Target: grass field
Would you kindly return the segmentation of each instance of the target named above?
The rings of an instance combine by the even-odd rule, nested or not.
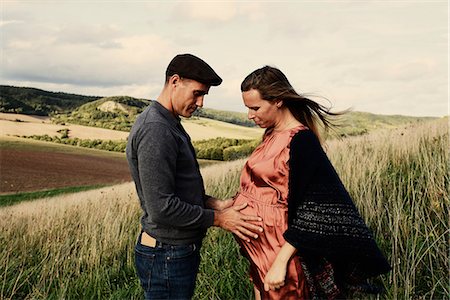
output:
[[[387,291],[379,299],[448,299],[449,291],[448,279],[449,153],[448,119],[331,142],[326,145],[327,152],[367,223],[373,231],[382,250],[388,258],[393,268],[391,273],[380,278]],[[142,299],[142,294],[133,267],[133,247],[139,228],[140,210],[132,182],[121,185],[24,203],[0,209],[0,299]],[[252,289],[246,275],[246,261],[240,256],[232,235],[212,227],[205,238],[196,291],[194,299],[251,299]],[[240,167],[244,164],[242,160],[202,168],[207,192],[220,198],[233,196],[238,187]]]
[[[125,140],[128,136],[128,132],[107,129],[94,127],[70,124],[62,125],[51,124],[48,118],[45,118],[18,114],[0,113],[0,137],[41,135],[60,136],[58,130],[69,128],[69,137],[73,138],[88,139],[113,140]],[[196,117],[192,119],[183,119],[182,123],[186,130],[190,135],[192,140],[198,140],[221,137],[244,139],[251,139],[260,137],[263,133],[263,129],[245,127],[219,121],[210,119]],[[15,121],[20,119],[22,122]]]
[[[53,152],[68,153],[82,155],[88,155],[100,157],[104,157],[125,158],[124,153],[106,151],[95,149],[78,147],[74,147],[69,145],[47,142],[36,140],[5,136],[7,137],[0,137],[0,150],[7,150],[9,149],[29,151],[42,152]]]
[[[27,136],[35,134],[39,135],[60,136],[57,130],[68,128],[70,131],[70,137],[76,137],[84,139],[122,140],[127,138],[128,132],[117,131],[113,130],[71,124],[63,125],[52,124],[48,118],[17,114],[5,113],[0,113],[0,126],[2,129],[0,132],[0,137],[13,136]]]
[[[88,190],[97,189],[104,187],[101,185],[93,185],[89,186],[78,186],[61,188],[42,190],[43,191],[25,192],[21,192],[12,194],[8,194],[0,195],[0,206],[9,206],[20,202],[27,201],[44,198],[54,197],[62,194],[75,193]]]

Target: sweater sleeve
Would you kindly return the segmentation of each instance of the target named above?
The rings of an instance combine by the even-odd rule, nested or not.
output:
[[[146,211],[154,222],[171,226],[177,228],[207,228],[212,225],[214,216],[212,210],[205,209],[198,205],[193,205],[183,201],[175,194],[175,182],[176,164],[178,152],[178,145],[176,139],[167,127],[162,124],[157,123],[153,123],[152,126],[143,126],[138,136],[137,156],[140,181],[142,184],[143,198],[143,205]]]
[[[311,130],[301,130],[292,139],[290,145],[289,172],[289,184],[288,207],[288,228],[284,234],[285,239],[292,245],[299,249],[296,237],[296,230],[292,228],[292,224],[296,217],[296,212],[304,197],[305,191],[310,183],[317,169],[317,153],[323,151],[318,139]]]

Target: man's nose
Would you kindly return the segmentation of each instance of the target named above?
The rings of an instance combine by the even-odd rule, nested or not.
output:
[[[248,113],[248,119],[252,120],[255,116],[254,113],[253,114],[251,110],[249,110]]]
[[[203,107],[204,96],[202,96],[198,98],[196,102],[196,106],[199,107]]]

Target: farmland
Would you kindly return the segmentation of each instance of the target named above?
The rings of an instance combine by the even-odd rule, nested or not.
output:
[[[388,258],[393,268],[390,273],[379,278],[386,291],[379,299],[442,299],[448,297],[448,218],[449,210],[448,119],[426,123],[405,126],[392,130],[386,130],[362,136],[330,141],[326,146],[327,152],[365,220],[374,233],[381,248]],[[126,183],[111,187],[48,199],[42,199],[0,209],[0,276],[1,283],[0,298],[29,299],[82,299],[139,299],[143,296],[133,266],[133,247],[139,227],[140,210],[133,184]],[[251,299],[252,289],[246,275],[247,262],[240,256],[233,236],[223,231],[212,227],[204,241],[201,264],[194,299]],[[220,198],[228,198],[237,191],[242,160],[202,168],[207,193]]]
[[[95,127],[72,124],[55,124],[51,123],[50,118],[17,114],[4,113],[0,113],[0,137],[15,136],[29,136],[34,134],[39,135],[59,136],[58,130],[65,129],[69,129],[69,137],[84,139],[119,140],[125,140],[128,136],[128,132]],[[250,139],[259,137],[263,134],[263,129],[244,127],[211,119],[201,118],[196,118],[192,119],[183,119],[182,123],[186,130],[190,134],[192,141],[219,137]]]
[[[116,140],[126,139],[128,132],[117,131],[113,130],[77,125],[62,125],[52,124],[49,117],[42,117],[26,115],[5,113],[0,113],[0,128],[2,129],[0,132],[0,137],[16,136],[40,135],[59,136],[58,130],[69,128],[71,136],[81,138]]]
[[[26,192],[45,191],[59,189],[103,186],[116,184],[132,180],[124,153],[118,153],[64,145],[11,137],[2,137],[0,141],[0,165],[1,169],[0,190],[0,207],[3,200],[10,200],[8,195],[15,196]],[[205,160],[199,160],[199,164],[203,166],[218,163]],[[36,198],[30,194],[27,198]]]
[[[4,141],[0,143],[1,156],[0,157],[0,163],[2,167],[2,172],[0,186],[1,193],[12,193],[41,190],[73,186],[115,184],[131,180],[128,169],[128,166],[124,156],[112,155],[108,152],[102,153],[98,151],[85,151],[82,153],[68,153],[66,147],[54,147],[49,151],[43,151],[43,143],[35,142],[26,144],[22,143],[22,148],[16,145],[22,142],[16,140],[9,140],[9,143]],[[35,148],[42,149],[39,151]]]

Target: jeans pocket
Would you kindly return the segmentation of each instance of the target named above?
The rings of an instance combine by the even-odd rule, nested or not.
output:
[[[146,291],[150,291],[150,284],[153,266],[155,259],[156,255],[150,248],[146,247],[145,248],[139,245],[137,245],[135,249],[135,260],[136,272],[139,278],[142,288]]]
[[[172,246],[172,250],[171,257],[173,259],[180,259],[191,256],[192,254],[196,253],[197,248],[196,244],[191,244],[187,245],[182,245]]]

